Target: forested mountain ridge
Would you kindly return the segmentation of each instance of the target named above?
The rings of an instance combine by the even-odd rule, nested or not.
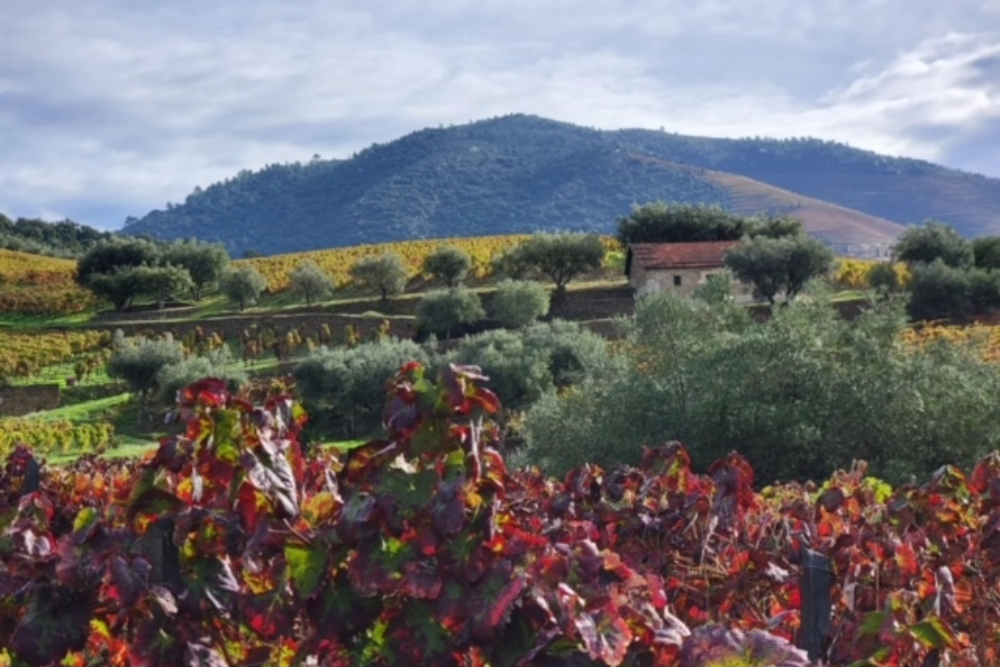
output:
[[[809,230],[838,245],[890,242],[907,225],[934,217],[970,235],[1000,229],[1000,181],[952,170],[917,160],[892,158],[820,140],[712,139],[645,130],[600,131],[531,116],[513,115],[458,126],[418,131],[386,144],[376,144],[347,159],[267,166],[194,191],[184,202],[127,222],[124,232],[167,238],[195,237],[225,243],[234,255],[250,250],[266,254],[397,240],[526,232],[544,228],[612,232],[618,216],[627,214],[632,205],[656,200],[720,204],[738,213],[784,213],[803,218]]]

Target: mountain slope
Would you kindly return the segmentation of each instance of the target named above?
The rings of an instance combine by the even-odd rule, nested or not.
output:
[[[195,191],[184,202],[127,222],[124,232],[170,238],[189,236],[222,241],[236,254],[249,250],[266,254],[396,240],[527,232],[541,228],[613,232],[616,218],[627,213],[632,205],[657,200],[720,204],[742,213],[787,213],[803,218],[808,229],[838,245],[883,244],[903,230],[895,222],[918,222],[940,210],[951,217],[938,216],[965,232],[1000,228],[989,208],[1000,195],[1000,180],[967,175],[923,162],[886,157],[827,142],[711,139],[640,130],[599,131],[535,117],[515,115],[444,129],[421,130],[384,145],[376,144],[347,159],[265,167]],[[885,197],[869,185],[884,181],[891,185]],[[822,185],[831,178],[842,188]],[[918,208],[929,213],[912,215]]]

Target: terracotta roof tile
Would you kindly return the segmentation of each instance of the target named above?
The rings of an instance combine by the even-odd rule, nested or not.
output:
[[[723,266],[725,252],[738,245],[740,241],[719,241],[717,242],[671,243],[643,243],[630,245],[629,250],[632,255],[632,261],[636,262],[646,270],[681,268],[701,268]]]

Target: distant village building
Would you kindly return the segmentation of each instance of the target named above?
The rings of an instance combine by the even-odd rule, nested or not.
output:
[[[630,244],[627,249],[625,272],[637,297],[651,292],[668,291],[684,296],[691,296],[695,289],[715,276],[725,273],[725,253],[740,243],[739,241],[719,241],[715,242],[674,243],[646,243]],[[734,298],[739,302],[753,302],[752,287],[734,280]]]

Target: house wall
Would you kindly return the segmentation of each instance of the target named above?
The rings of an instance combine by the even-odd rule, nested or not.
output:
[[[640,266],[633,265],[630,278],[630,284],[634,289],[637,297],[651,292],[668,291],[687,297],[691,296],[696,288],[706,282],[710,276],[724,273],[725,269],[721,267],[699,268],[681,268],[647,271]],[[739,303],[748,303],[753,302],[752,287],[741,282],[734,280],[734,299]],[[679,277],[681,285],[676,285],[674,280]]]

